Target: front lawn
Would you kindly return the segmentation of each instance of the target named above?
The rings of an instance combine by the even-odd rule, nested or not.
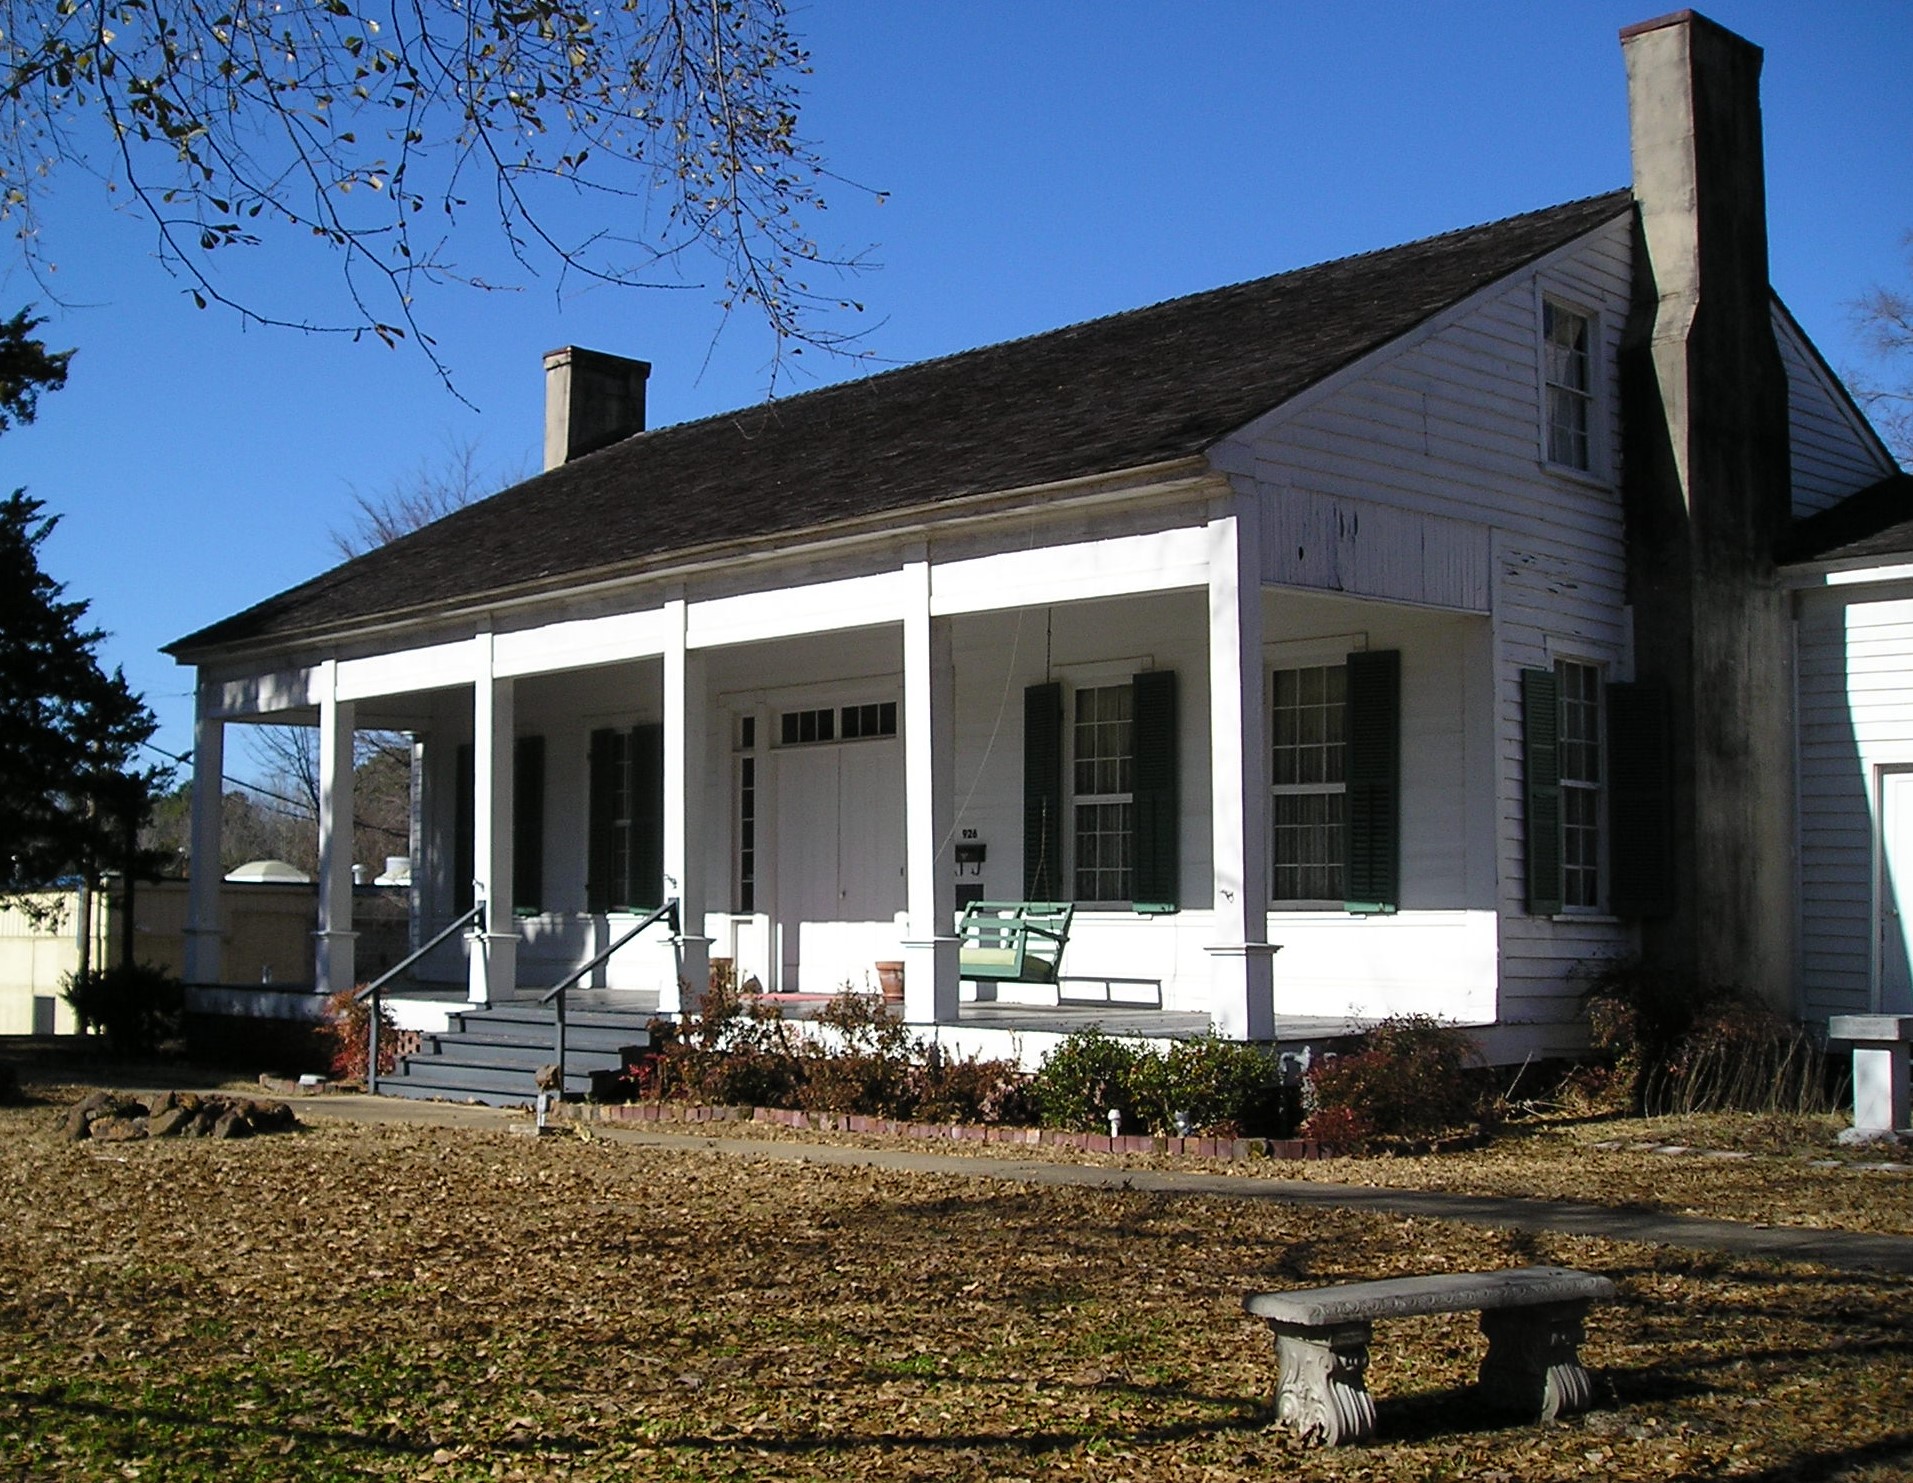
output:
[[[52,1104],[0,1110],[0,1478],[1218,1479],[1298,1473],[1326,1479],[1837,1478],[1883,1481],[1913,1469],[1904,1398],[1913,1379],[1912,1282],[1593,1240],[1489,1232],[1431,1221],[749,1160],[591,1139],[315,1122],[310,1131],[237,1142],[67,1143]],[[1270,1341],[1238,1308],[1244,1289],[1529,1263],[1558,1262],[1608,1273],[1623,1299],[1594,1313],[1585,1350],[1603,1408],[1562,1425],[1508,1429],[1477,1414],[1466,1389],[1481,1348],[1471,1317],[1401,1321],[1378,1328],[1370,1381],[1381,1402],[1382,1440],[1369,1448],[1307,1453],[1269,1425]],[[1839,1173],[1862,1190],[1905,1184],[1901,1176]]]

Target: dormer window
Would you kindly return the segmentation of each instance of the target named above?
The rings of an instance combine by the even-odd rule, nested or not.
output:
[[[1588,316],[1548,300],[1543,301],[1543,343],[1547,458],[1549,463],[1588,473],[1593,467],[1592,443],[1593,407],[1592,322]]]

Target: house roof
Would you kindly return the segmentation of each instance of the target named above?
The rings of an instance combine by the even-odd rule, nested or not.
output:
[[[1897,472],[1827,509],[1795,522],[1784,538],[1777,558],[1784,564],[1857,561],[1872,558],[1913,554],[1913,474]]]
[[[1632,194],[1621,190],[1363,255],[1345,258],[875,375],[714,417],[645,432],[526,481],[173,643],[166,651],[188,661],[215,648],[280,642],[635,570],[694,550],[776,540],[850,519],[921,510],[961,498],[1131,470],[1192,455],[1472,294],[1632,208]]]

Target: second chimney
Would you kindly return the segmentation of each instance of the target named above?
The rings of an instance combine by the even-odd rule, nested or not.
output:
[[[544,355],[546,382],[544,466],[548,470],[645,430],[646,385],[651,367],[647,362],[567,345]]]

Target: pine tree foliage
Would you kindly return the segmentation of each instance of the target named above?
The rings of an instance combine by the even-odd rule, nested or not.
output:
[[[0,897],[33,890],[76,876],[95,882],[109,869],[148,870],[152,864],[129,844],[148,810],[151,792],[166,771],[138,765],[140,748],[156,730],[155,718],[118,669],[107,674],[94,653],[103,633],[86,625],[88,602],[65,598],[65,589],[40,566],[40,551],[58,518],[42,515],[43,503],[17,491],[0,504]]]

